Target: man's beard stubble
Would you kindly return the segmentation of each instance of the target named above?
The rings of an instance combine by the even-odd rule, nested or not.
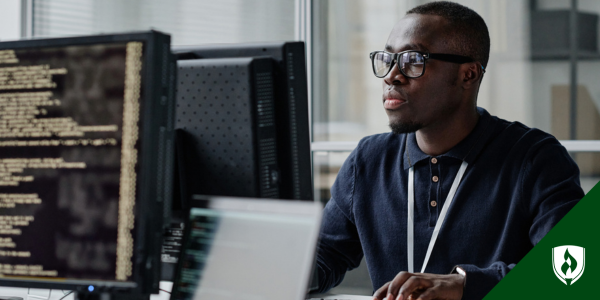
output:
[[[423,127],[423,125],[422,124],[414,123],[408,122],[410,123],[396,122],[390,122],[389,125],[390,128],[394,134],[398,134],[409,133],[415,132]]]
[[[410,122],[404,122],[398,121],[394,122],[390,121],[389,126],[392,131],[392,133],[396,134],[411,133],[415,132],[424,127],[424,125],[420,123]],[[457,74],[446,82],[450,86],[457,86],[459,78]],[[451,111],[451,108],[446,108],[446,111]],[[385,102],[385,97],[384,100]]]

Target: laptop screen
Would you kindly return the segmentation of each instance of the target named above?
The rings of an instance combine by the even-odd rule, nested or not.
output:
[[[221,199],[209,201],[207,208],[192,208],[188,222],[186,236],[181,255],[179,270],[174,283],[172,299],[245,299],[249,300],[278,299],[303,299],[306,293],[320,224],[321,206],[316,203],[282,201]]]

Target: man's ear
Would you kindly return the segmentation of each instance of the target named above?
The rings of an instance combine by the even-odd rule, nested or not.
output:
[[[469,63],[461,65],[461,71],[463,75],[462,78],[462,84],[463,88],[468,89],[479,86],[479,83],[484,73],[482,67],[477,63]]]

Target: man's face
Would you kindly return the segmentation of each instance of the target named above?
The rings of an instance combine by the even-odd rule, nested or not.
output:
[[[427,60],[424,74],[418,78],[408,78],[401,74],[396,64],[383,80],[383,103],[390,122],[390,126],[395,133],[411,132],[428,127],[443,126],[445,122],[460,105],[461,95],[461,88],[458,83],[459,65],[434,59]],[[393,53],[409,50],[417,50],[432,53],[441,53],[458,54],[449,47],[447,42],[448,34],[445,28],[447,21],[441,17],[428,15],[408,14],[397,23],[391,32],[386,45],[386,51]]]

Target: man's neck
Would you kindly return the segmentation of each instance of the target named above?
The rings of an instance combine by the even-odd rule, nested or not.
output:
[[[479,115],[475,109],[463,113],[459,113],[447,119],[450,121],[440,122],[436,123],[421,129],[416,132],[416,138],[419,148],[425,153],[431,156],[437,156],[447,152],[468,136],[475,127],[479,119]]]

